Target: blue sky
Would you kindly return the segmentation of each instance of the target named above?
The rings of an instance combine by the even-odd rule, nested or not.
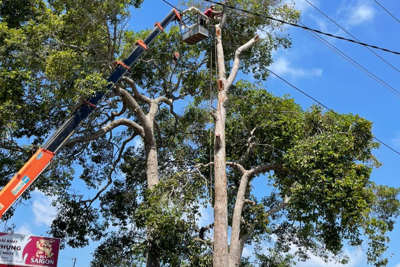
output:
[[[358,114],[374,123],[373,132],[376,137],[400,152],[400,124],[397,119],[400,115],[400,97],[365,73],[304,30],[288,26],[288,30],[294,42],[291,49],[275,51],[274,56],[275,63],[271,66],[271,70],[336,112]],[[400,52],[400,24],[385,11],[374,0],[308,0],[314,5],[361,41]],[[400,56],[376,50],[373,50],[393,66],[388,65],[364,47],[359,45],[328,37],[322,36],[327,41],[391,87],[400,92],[400,67]],[[50,205],[51,200],[39,192],[34,192],[32,201],[24,206],[19,206],[12,223],[16,223],[16,232],[45,236],[54,210]],[[373,153],[384,165],[373,172],[372,177],[377,183],[396,187],[400,187],[399,170],[400,155],[383,146]],[[161,21],[172,8],[160,0],[146,0],[141,10],[134,11],[128,27],[138,30],[152,27],[156,21]],[[352,38],[304,0],[296,0],[296,7],[302,11],[302,23],[309,27],[345,37]],[[266,85],[268,90],[277,95],[289,94],[305,108],[316,103],[272,75]],[[77,250],[68,248],[60,252],[59,267],[73,266],[73,258],[77,258],[75,267],[88,266],[94,246]],[[389,246],[388,256],[394,253],[387,266],[392,267],[400,267],[400,218],[396,227],[390,236],[392,241]],[[353,267],[366,266],[365,250],[361,248],[348,250],[351,257],[349,265]],[[400,20],[400,0],[379,0],[377,1]],[[326,264],[321,260],[313,257],[307,262],[296,266],[340,266],[333,263]],[[210,219],[211,215],[205,211],[203,220]],[[174,5],[178,4],[178,0],[169,0]]]

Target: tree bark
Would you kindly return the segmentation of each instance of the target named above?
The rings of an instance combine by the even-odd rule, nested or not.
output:
[[[265,172],[276,169],[280,169],[282,165],[265,165],[259,166],[251,170],[245,170],[241,164],[235,163],[227,163],[231,166],[238,170],[242,174],[236,198],[232,220],[232,224],[230,244],[229,255],[229,267],[236,267],[240,266],[240,262],[245,242],[251,233],[251,229],[248,229],[248,233],[241,233],[241,223],[243,208],[246,201],[245,197],[247,188],[249,184],[250,179],[256,175]]]
[[[215,114],[215,126],[214,149],[214,162],[215,184],[214,224],[214,240],[213,267],[228,267],[228,221],[227,198],[226,156],[225,139],[225,132],[226,110],[225,105],[227,101],[227,88],[225,88],[226,80],[226,74],[224,62],[224,55],[221,38],[221,29],[219,25],[216,25],[217,55],[219,74],[218,89],[219,87],[217,112]]]
[[[146,97],[140,94],[136,87],[135,83],[130,79],[124,76],[124,81],[130,85],[133,91],[134,96],[141,101],[149,104],[149,110],[148,114],[145,114],[133,96],[125,90],[118,88],[116,89],[116,93],[122,97],[127,104],[135,113],[142,126],[144,134],[142,135],[144,143],[146,155],[146,166],[147,188],[151,190],[159,183],[158,168],[158,158],[156,141],[154,135],[154,119],[159,107],[158,101]],[[156,250],[152,249],[154,234],[151,228],[147,228],[147,244],[149,251],[146,257],[146,267],[160,267],[159,254]]]
[[[243,248],[240,241],[240,232],[242,212],[245,201],[245,195],[249,180],[249,176],[246,171],[242,176],[237,194],[232,221],[232,227],[230,244],[229,257],[229,267],[237,267],[239,266]]]
[[[222,32],[221,25],[215,25],[218,72],[218,102],[217,111],[213,116],[215,120],[214,155],[215,191],[214,218],[214,242],[213,267],[225,267],[229,266],[228,244],[228,192],[227,187],[226,164],[225,130],[226,114],[226,105],[228,101],[228,91],[235,79],[239,69],[240,55],[244,50],[248,49],[258,41],[258,35],[236,50],[236,51],[231,73],[227,79],[226,76],[224,52],[222,42]]]
[[[145,129],[145,135],[144,139],[146,155],[147,163],[146,167],[147,181],[147,185],[148,189],[152,190],[159,183],[158,168],[158,159],[156,141],[154,135],[154,118],[157,112],[158,108],[158,103],[152,99],[149,112],[146,117],[147,125]],[[146,266],[149,267],[160,267],[159,251],[153,250],[152,247],[154,238],[154,234],[151,228],[147,228],[147,238],[148,246],[150,250],[147,255]]]
[[[215,25],[216,31],[217,62],[218,68],[218,104],[216,113],[213,116],[215,120],[214,155],[215,191],[214,218],[214,236],[213,267],[229,267],[228,248],[228,209],[227,205],[228,201],[227,186],[226,163],[225,127],[226,119],[226,105],[228,101],[228,91],[235,79],[239,69],[240,57],[241,52],[249,48],[259,40],[257,35],[244,45],[237,49],[231,73],[227,79],[226,74],[224,54],[222,40],[222,31],[220,24]],[[224,15],[221,25],[225,19]]]
[[[156,141],[154,135],[154,118],[157,112],[158,108],[158,103],[153,100],[150,106],[150,110],[146,117],[147,123],[147,130],[145,127],[145,136],[144,140],[146,153],[147,165],[147,177],[148,187],[151,191],[159,182],[158,171],[158,161],[157,148]]]

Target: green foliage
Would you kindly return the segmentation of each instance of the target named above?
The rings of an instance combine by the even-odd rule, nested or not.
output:
[[[89,240],[93,240],[98,241],[103,235],[104,227],[96,221],[98,220],[97,212],[85,202],[79,200],[79,198],[75,199],[76,196],[67,196],[59,197],[58,213],[51,226],[51,230],[54,237],[61,238],[63,242],[63,246],[68,245],[74,248],[79,247],[86,246],[89,244]],[[68,221],[64,220],[68,217]]]
[[[131,73],[133,80],[142,88],[144,88],[151,97],[156,97],[162,95],[170,96],[174,93],[189,94],[193,96],[202,95],[209,90],[209,78],[208,73],[205,68],[209,65],[205,59],[201,59],[207,47],[207,43],[201,43],[195,46],[189,46],[181,42],[180,30],[178,26],[172,26],[169,30],[156,38],[149,49],[149,53],[146,53],[139,64],[135,66],[135,71]],[[125,45],[122,59],[130,53],[135,43],[138,39],[144,39],[149,33],[149,31],[143,31],[136,33],[129,31],[125,33]],[[177,64],[173,64],[172,57],[174,52],[179,52],[179,59]]]
[[[243,73],[252,75],[256,80],[266,80],[269,75],[266,67],[273,63],[271,52],[279,48],[286,48],[290,47],[291,43],[289,36],[282,33],[284,29],[281,23],[276,23],[261,16],[256,16],[236,10],[232,8],[227,8],[227,20],[223,30],[222,38],[224,45],[225,62],[231,62],[235,55],[236,49],[257,35],[261,36],[259,42],[249,50],[241,54],[240,68]],[[284,20],[289,22],[296,23],[300,17],[299,11],[295,10],[293,4],[285,3],[281,0],[268,1],[250,0],[230,0],[228,5],[266,16],[279,17]],[[189,6],[194,5],[204,11],[210,3],[204,6],[204,1],[180,1]],[[230,64],[226,64],[228,72],[230,71]],[[221,7],[217,4],[217,10],[222,11]],[[211,35],[213,35],[213,28],[210,26]],[[214,43],[213,39],[208,47]]]
[[[369,249],[367,253],[368,260],[376,266],[385,266],[384,252],[387,247],[387,232],[393,229],[394,218],[398,217],[400,204],[398,199],[399,189],[377,186],[369,180],[372,169],[381,165],[370,152],[379,145],[374,142],[371,131],[372,123],[355,115],[340,115],[333,111],[324,112],[318,106],[303,111],[289,99],[275,97],[261,89],[255,90],[253,86],[247,85],[248,90],[243,90],[244,83],[239,82],[229,105],[230,116],[227,121],[228,145],[227,149],[229,160],[238,160],[248,147],[248,139],[258,146],[243,164],[249,169],[264,164],[281,164],[282,168],[275,169],[270,176],[271,185],[278,190],[280,196],[290,196],[290,204],[282,215],[275,215],[268,220],[263,219],[254,207],[246,212],[254,215],[244,215],[248,220],[257,215],[259,223],[254,231],[255,237],[273,233],[278,236],[278,247],[283,248],[287,244],[296,244],[300,249],[296,254],[302,258],[307,256],[304,251],[310,251],[327,260],[329,255],[341,256],[344,241],[355,247],[367,243]],[[277,204],[276,198],[265,198],[266,211]],[[232,182],[238,184],[237,175],[231,175]],[[260,222],[265,222],[265,229],[261,231]],[[275,224],[274,220],[279,218],[280,224]],[[346,263],[345,257],[338,260]],[[383,214],[376,213],[380,209]],[[246,102],[239,99],[245,98]]]
[[[155,252],[164,266],[212,266],[212,244],[197,222],[200,210],[210,199],[210,166],[199,170],[194,166],[212,161],[212,122],[210,118],[209,100],[216,97],[215,70],[214,39],[210,38],[194,46],[181,43],[179,28],[174,26],[157,38],[128,76],[134,80],[140,92],[151,98],[164,97],[175,104],[185,96],[192,102],[181,112],[160,102],[154,132],[158,154],[160,183],[151,191],[147,190],[146,152],[143,146],[132,140],[134,133],[132,129],[120,128],[92,141],[67,144],[47,172],[34,184],[47,194],[57,196],[58,213],[51,227],[50,233],[63,239],[63,244],[75,247],[87,246],[91,240],[102,241],[95,253],[92,266],[131,266],[144,264],[147,252]],[[369,261],[379,267],[386,263],[384,252],[387,247],[387,232],[393,230],[394,220],[399,214],[398,189],[377,185],[370,181],[371,171],[380,164],[371,153],[377,146],[371,132],[372,123],[353,114],[337,114],[315,106],[305,111],[289,97],[278,98],[260,87],[245,81],[239,81],[230,89],[227,124],[227,161],[240,162],[246,170],[269,164],[279,167],[269,173],[263,197],[256,195],[249,184],[245,197],[255,204],[244,207],[241,236],[249,235],[247,242],[259,248],[269,242],[265,250],[256,249],[256,257],[265,266],[290,266],[295,258],[288,252],[293,245],[297,246],[296,257],[305,260],[309,251],[328,261],[332,257],[346,264],[347,257],[341,257],[344,243],[348,242],[352,246],[367,244]],[[0,182],[3,186],[32,154],[34,147],[42,144],[55,127],[59,127],[74,107],[96,91],[106,90],[105,80],[115,59],[127,57],[138,39],[143,39],[150,31],[131,32],[122,27],[129,17],[129,7],[139,7],[143,0],[74,1],[70,0],[24,0],[4,1],[0,3]],[[271,52],[279,47],[290,47],[290,37],[278,32],[283,26],[264,19],[228,10],[228,20],[222,32],[228,73],[236,49],[259,33],[262,38],[252,49],[242,54],[240,71],[262,81],[268,77],[266,66],[272,63]],[[96,115],[83,123],[74,137],[86,136],[101,132],[110,123],[122,117],[140,125],[137,115],[118,97],[110,96],[96,109]],[[279,16],[288,21],[297,22],[300,13],[281,1],[234,0],[228,4],[266,15]],[[228,179],[230,223],[241,175],[235,169],[228,169]],[[70,186],[77,175],[90,192],[88,198]],[[290,197],[290,205],[269,217],[265,213],[280,204],[285,197]],[[149,104],[135,97],[144,113],[149,110]],[[180,52],[178,64],[172,62],[173,52]],[[242,266],[253,266],[248,260],[243,259]],[[132,89],[122,82],[122,87],[132,94]],[[253,146],[251,153],[247,153],[251,142]],[[29,199],[29,192],[22,197]],[[12,216],[12,210],[5,217]]]
[[[294,256],[290,254],[286,253],[281,253],[283,252],[273,248],[269,248],[267,249],[268,253],[260,254],[256,254],[258,261],[260,261],[260,265],[258,266],[265,267],[288,267],[296,265],[296,263],[294,260]]]
[[[287,253],[292,249],[297,247],[295,254],[299,259],[306,260],[310,252],[327,261],[332,258],[344,264],[349,260],[343,253],[343,247],[346,242],[351,246],[367,245],[368,249],[367,256],[370,263],[376,266],[383,266],[387,260],[384,253],[388,243],[387,233],[393,229],[394,220],[399,214],[399,189],[375,185],[370,179],[372,169],[381,165],[372,154],[372,150],[378,147],[371,132],[372,123],[358,116],[350,114],[339,114],[333,111],[324,111],[316,105],[305,111],[290,98],[273,96],[264,89],[244,81],[238,81],[232,88],[227,108],[228,114],[226,125],[227,141],[226,145],[227,161],[239,162],[248,170],[264,165],[271,164],[277,166],[268,176],[264,196],[254,195],[252,186],[248,186],[245,198],[253,201],[254,205],[245,206],[242,217],[241,236],[250,234],[247,242],[264,248],[256,256],[267,266],[290,266],[293,259],[292,255],[279,254],[282,258],[277,257],[276,251]],[[236,194],[242,175],[233,169],[228,171],[229,217],[230,223],[236,199]],[[266,212],[279,205],[285,196],[290,198],[290,203],[286,208],[266,218]],[[206,147],[208,140],[201,138],[205,134],[198,130],[196,137],[191,138],[198,147]],[[208,161],[207,151],[203,150],[202,160]],[[203,123],[203,132],[207,127],[207,120],[197,119]],[[271,248],[265,253],[265,246]],[[247,152],[251,145],[251,153]]]
[[[197,189],[204,187],[203,180],[184,173],[176,173],[176,174],[162,181],[154,190],[145,192],[145,200],[141,204],[135,215],[136,219],[136,223],[139,228],[149,228],[155,236],[151,246],[144,250],[154,250],[154,252],[162,252],[159,259],[167,266],[179,266],[186,260],[196,260],[198,263],[207,261],[200,256],[205,252],[198,250],[194,237],[196,234],[196,217],[199,207],[198,199],[204,198],[203,192]]]
[[[2,21],[7,23],[10,28],[18,28],[22,26],[22,24],[34,18],[39,15],[40,9],[36,8],[41,5],[41,1],[33,0],[2,0],[0,3],[0,16]]]
[[[127,18],[129,5],[139,6],[142,1],[121,1],[116,5],[116,1],[0,1],[0,131],[1,141],[0,160],[1,184],[4,186],[15,172],[27,161],[34,151],[33,146],[41,145],[52,130],[64,121],[73,105],[97,91],[106,89],[105,77],[109,72],[108,68],[114,59],[114,55],[106,56],[108,52],[107,26],[121,22]],[[54,236],[63,238],[63,243],[76,248],[88,245],[89,240],[100,240],[106,227],[98,223],[99,211],[80,201],[82,197],[68,196],[74,171],[70,164],[81,161],[85,168],[82,178],[89,188],[98,188],[105,179],[107,168],[101,168],[106,165],[110,166],[110,148],[101,140],[91,147],[92,158],[87,162],[88,156],[76,159],[75,155],[86,146],[67,149],[53,163],[47,173],[46,178],[40,177],[34,185],[49,194],[57,196],[59,212],[53,223],[51,230]],[[11,217],[14,209],[12,208],[2,219]],[[22,199],[30,198],[29,191],[23,195]],[[33,144],[20,145],[27,140]]]

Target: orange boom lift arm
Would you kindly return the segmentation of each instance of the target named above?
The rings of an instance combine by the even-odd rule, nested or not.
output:
[[[31,158],[0,192],[0,218],[48,166],[57,152],[75,131],[79,126],[96,108],[97,103],[101,101],[105,94],[102,92],[97,92],[94,96],[83,102],[72,115],[51,137],[44,146],[37,151]],[[131,54],[124,61],[116,61],[115,65],[117,66],[113,73],[107,79],[108,84],[108,89],[112,90],[114,85],[120,81],[125,74],[129,71],[132,66],[148,48],[152,42],[172,21],[176,20],[181,21],[181,16],[177,10],[173,9],[161,22],[157,22],[154,28],[144,40],[139,40]]]

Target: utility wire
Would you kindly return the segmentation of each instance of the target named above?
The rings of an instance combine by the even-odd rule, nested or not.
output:
[[[326,109],[332,112],[338,116],[339,118],[340,116],[340,114],[339,114],[335,111],[329,108],[321,102],[316,99],[300,89],[289,82],[271,70],[267,68],[267,70],[278,78],[285,83],[299,92],[304,95],[311,99]],[[400,152],[396,150],[390,146],[374,136],[373,135],[373,139],[397,154],[400,155]]]
[[[400,23],[400,20],[398,19],[390,12],[376,0],[373,0],[384,10],[393,18],[399,23]]]
[[[361,45],[370,47],[399,55],[400,55],[400,52],[391,51],[386,49],[366,44],[349,39],[344,38],[342,37],[336,36],[303,26],[287,22],[266,16],[262,16],[261,14],[256,13],[241,9],[231,6],[226,5],[227,7],[245,12],[251,14],[258,16],[263,17],[280,22],[286,24],[312,31],[318,33],[337,38],[360,44]],[[326,109],[332,112],[338,116],[341,116],[336,112],[329,108],[321,102],[292,84],[274,72],[267,68],[267,70],[285,83],[301,93],[314,101]],[[400,155],[400,152],[396,150],[373,135],[373,139],[397,154]],[[206,0],[205,1],[214,3],[219,5],[223,5],[217,2]],[[172,6],[171,4],[164,0],[163,1]]]
[[[307,32],[315,37],[315,38],[323,43],[335,52],[359,69],[385,87],[390,91],[396,95],[398,97],[400,97],[400,92],[377,76],[373,73],[364,67],[356,61],[334,46],[313,31],[309,31]],[[324,13],[309,2],[310,1],[304,0],[307,2],[319,11],[325,16],[351,36],[358,41],[357,38],[352,35],[338,24],[330,18]],[[369,50],[382,60],[388,64],[393,68],[400,73],[400,71],[368,47],[365,47]],[[305,25],[301,23],[300,27],[306,27]]]
[[[331,44],[320,36],[313,32],[307,32],[317,39],[326,45],[335,52],[337,53],[345,59],[375,80],[395,94],[396,96],[400,97],[400,92],[381,79],[370,71],[361,65],[353,59],[347,55],[339,49],[333,45]],[[306,2],[316,9],[322,14],[330,20],[336,25],[343,30],[352,37],[357,40],[357,38],[355,37],[323,12],[307,0],[305,0]],[[368,47],[365,48],[369,50],[400,73],[400,71]]]
[[[275,18],[268,16],[262,15],[258,13],[253,12],[239,8],[235,7],[236,6],[225,5],[226,7],[237,10],[254,15],[255,16],[261,17],[289,25],[306,30],[311,31],[331,37],[342,40],[350,42],[364,46],[373,48],[379,50],[398,55],[400,55],[400,52],[395,51],[369,44],[346,38],[328,33],[305,26],[302,26],[294,23],[286,22],[286,21]],[[209,0],[205,0],[205,1],[220,5],[224,5],[224,4],[217,2]]]
[[[393,93],[398,97],[400,97],[400,92],[390,85],[374,74],[349,56],[320,36],[313,32],[307,32],[319,41],[326,45],[327,46],[342,57],[348,61],[356,67],[372,78],[385,87]]]
[[[182,10],[179,9],[167,1],[165,0],[161,0],[173,8],[177,10],[181,13],[182,13]]]
[[[317,7],[307,0],[305,0],[305,1],[319,12],[328,19],[336,25],[346,33],[357,41],[360,42],[360,40],[358,39],[344,28],[331,18],[321,10]],[[374,51],[370,48],[366,46],[364,47],[367,49],[391,67],[399,73],[400,73],[400,70],[398,69]]]

